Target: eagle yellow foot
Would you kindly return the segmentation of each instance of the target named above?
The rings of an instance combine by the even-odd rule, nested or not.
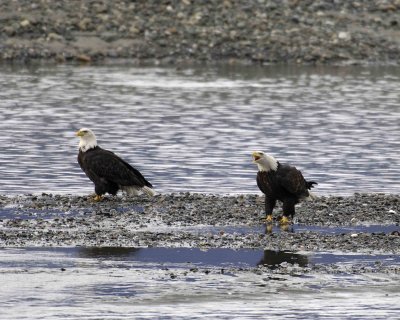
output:
[[[98,202],[102,201],[103,197],[100,195],[96,195],[93,200],[96,202]]]
[[[268,223],[272,223],[273,221],[273,216],[271,215],[267,215],[266,218],[266,222]]]
[[[290,223],[289,219],[285,216],[282,216],[279,222],[281,226],[282,225],[286,225],[290,224]]]

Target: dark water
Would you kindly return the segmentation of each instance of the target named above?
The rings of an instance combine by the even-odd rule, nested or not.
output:
[[[362,263],[367,266],[376,262],[395,265],[400,263],[400,256],[396,255],[382,254],[373,255],[329,253],[317,252],[311,254],[274,250],[216,248],[203,250],[198,248],[141,248],[119,247],[57,247],[53,248],[26,248],[12,251],[12,249],[2,249],[3,253],[13,252],[14,255],[34,255],[39,258],[49,256],[63,256],[67,258],[72,258],[68,264],[63,260],[46,261],[41,265],[36,259],[30,263],[26,261],[20,263],[15,261],[11,262],[4,261],[0,262],[0,268],[35,267],[42,266],[48,268],[72,268],[76,266],[75,259],[77,263],[81,259],[97,259],[101,261],[113,261],[116,268],[121,263],[120,267],[125,267],[130,263],[133,268],[190,268],[194,266],[204,268],[252,268],[262,265],[274,269],[284,264],[297,265],[301,267],[310,266],[314,264],[335,264],[343,262],[349,264]]]
[[[93,66],[60,66],[17,67],[0,66],[0,101],[1,145],[0,162],[0,194],[33,193],[47,192],[81,194],[92,192],[92,185],[79,169],[76,160],[78,139],[73,134],[79,127],[90,127],[96,132],[101,146],[113,150],[139,169],[154,185],[159,192],[185,191],[223,193],[259,193],[255,182],[256,167],[251,163],[251,151],[261,149],[274,155],[282,162],[289,162],[301,169],[306,177],[318,181],[317,194],[351,194],[355,192],[378,192],[397,193],[400,188],[400,108],[400,68],[396,67],[322,67],[197,67],[180,69],[155,67],[132,67],[128,65]]]
[[[330,253],[297,253],[280,251],[213,249],[205,251],[189,248],[16,248],[0,249],[0,278],[2,285],[0,292],[0,319],[152,319],[156,318],[175,319],[230,319],[234,318],[247,319],[280,319],[284,318],[303,319],[398,319],[400,291],[400,276],[395,273],[349,273],[345,269],[357,264],[366,269],[379,265],[395,266],[400,263],[399,256],[383,255],[345,255]],[[332,273],[301,273],[298,268],[313,265],[333,265]],[[258,265],[266,265],[272,272],[257,272]],[[278,265],[291,271],[287,273],[279,272]],[[255,271],[232,271],[232,267],[241,270],[248,268]]]
[[[249,226],[208,226],[186,227],[179,227],[179,231],[183,231],[197,233],[210,233],[214,234],[229,233],[247,234],[252,233],[279,233],[283,232],[296,233],[313,232],[323,234],[337,234],[360,233],[390,233],[396,231],[400,231],[400,225],[365,225],[343,226],[334,226],[336,227],[323,226],[301,225],[297,224],[291,225],[284,228],[276,225],[269,225],[261,224],[263,225]]]

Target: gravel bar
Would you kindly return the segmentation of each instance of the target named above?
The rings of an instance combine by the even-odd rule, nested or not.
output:
[[[307,0],[297,1],[266,0],[250,1],[215,0],[203,1],[184,0],[142,1],[120,0],[77,0],[73,1],[21,0],[17,1],[0,1],[0,61],[34,61],[40,60],[60,62],[71,61],[89,62],[107,59],[128,59],[134,62],[151,62],[173,64],[187,61],[205,63],[220,61],[233,63],[240,62],[267,64],[273,63],[308,64],[398,63],[400,59],[400,0],[358,1]]]
[[[46,194],[38,195],[0,196],[0,247],[62,246],[172,247],[225,248],[247,248],[298,251],[332,251],[368,253],[400,254],[400,230],[392,232],[367,232],[328,234],[310,231],[300,232],[268,232],[252,231],[252,227],[263,226],[263,196],[255,195],[220,195],[189,193],[160,194],[152,198],[141,197],[127,198],[122,196],[110,197],[99,203],[92,202],[91,197]],[[355,194],[349,197],[333,196],[321,197],[311,202],[305,202],[297,206],[295,225],[332,227],[370,225],[400,225],[400,196],[383,194]],[[229,227],[247,227],[246,232],[229,231]],[[277,217],[282,208],[278,207],[274,213]],[[209,226],[220,232],[210,232]]]

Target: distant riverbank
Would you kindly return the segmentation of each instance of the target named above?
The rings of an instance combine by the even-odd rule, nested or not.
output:
[[[130,1],[126,0],[80,1],[41,1],[21,0],[17,1],[3,1],[0,5],[0,61],[29,62],[39,60],[54,62],[76,61],[87,62],[112,59],[127,59],[139,63],[146,62],[172,64],[186,62],[211,63],[220,61],[234,63],[333,64],[373,63],[380,64],[398,63],[400,59],[400,1],[295,1],[232,1],[228,0],[198,1],[185,0],[177,1]]]

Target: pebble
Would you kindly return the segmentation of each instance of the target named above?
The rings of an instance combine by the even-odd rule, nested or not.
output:
[[[139,62],[168,63],[172,64],[188,62],[212,63],[223,61],[233,63],[248,62],[261,64],[280,63],[318,64],[357,63],[383,63],[400,62],[400,47],[393,36],[398,30],[400,5],[395,1],[366,1],[360,5],[353,1],[310,0],[294,1],[249,1],[245,0],[231,1],[214,0],[193,2],[189,0],[163,2],[151,1],[111,0],[79,2],[65,0],[53,1],[44,1],[18,0],[20,1],[0,1],[2,40],[0,48],[0,60],[30,61],[38,59],[59,62],[76,60],[86,62],[104,59],[128,58]],[[78,59],[82,55],[90,57],[90,61]],[[92,40],[105,38],[102,42]]]

